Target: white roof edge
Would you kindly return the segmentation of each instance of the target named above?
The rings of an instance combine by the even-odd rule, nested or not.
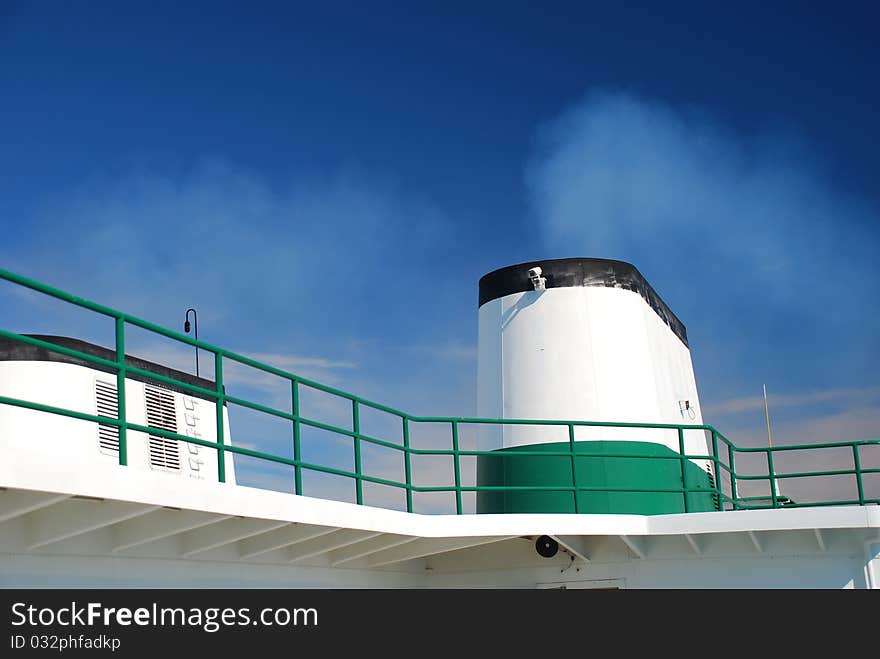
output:
[[[776,530],[853,528],[880,529],[880,506],[845,506],[746,511],[709,512],[651,516],[599,514],[476,514],[459,515],[410,513],[235,485],[174,479],[165,474],[146,472],[110,465],[101,470],[100,479],[93,471],[86,475],[69,472],[45,472],[8,461],[0,464],[0,487],[94,497],[252,518],[276,520],[321,526],[356,529],[424,538],[535,535],[611,536],[616,535],[664,535]]]

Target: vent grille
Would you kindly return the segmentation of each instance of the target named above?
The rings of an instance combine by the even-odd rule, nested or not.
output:
[[[145,385],[145,393],[147,426],[171,432],[178,432],[174,393],[154,385]],[[149,446],[150,466],[156,469],[180,471],[179,441],[172,439],[149,435]]]
[[[116,384],[99,380],[95,380],[95,390],[96,412],[100,416],[116,417],[118,400]],[[119,451],[119,427],[107,424],[98,424],[98,448],[101,453],[118,457]]]
[[[713,491],[716,490],[717,485],[715,478],[711,471],[707,466],[706,470],[708,475],[710,487]],[[721,502],[719,497],[717,491],[712,495],[714,507],[716,511],[721,511]]]

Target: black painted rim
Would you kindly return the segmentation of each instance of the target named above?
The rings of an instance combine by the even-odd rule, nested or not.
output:
[[[527,272],[532,268],[541,267],[546,289],[591,286],[618,288],[638,293],[686,346],[688,345],[686,328],[669,308],[634,265],[623,261],[597,258],[564,258],[532,261],[507,266],[493,271],[483,276],[479,282],[479,306],[508,295],[536,290]]]
[[[58,352],[6,338],[0,336],[0,361],[47,361],[74,364],[98,371],[116,374],[114,369]],[[126,354],[126,365],[207,389],[216,388],[213,381]],[[70,337],[48,335],[31,335],[26,336],[71,349],[93,356],[113,361],[117,360],[115,350]],[[157,384],[162,387],[197,398],[204,398],[203,394],[178,386],[153,380],[139,374],[127,373],[126,378],[137,381]]]

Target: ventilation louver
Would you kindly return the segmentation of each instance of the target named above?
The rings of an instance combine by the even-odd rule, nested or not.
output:
[[[147,425],[151,427],[172,432],[178,432],[174,394],[169,391],[153,385],[145,385],[145,393]],[[180,467],[179,440],[150,435],[149,444],[150,466],[155,469],[179,471]]]
[[[116,384],[99,380],[95,380],[95,391],[96,413],[100,416],[116,417],[118,400]],[[119,427],[107,424],[98,424],[98,446],[101,453],[119,458]]]
[[[706,470],[708,475],[710,487],[713,491],[713,495],[712,495],[714,507],[715,510],[718,511],[722,509],[720,500],[719,496],[717,492],[717,484],[714,476],[707,466]]]

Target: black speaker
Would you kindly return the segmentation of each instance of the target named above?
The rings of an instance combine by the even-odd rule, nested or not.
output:
[[[539,555],[545,558],[550,558],[554,556],[558,553],[559,546],[556,540],[546,535],[542,535],[536,540],[535,547],[536,550]]]

